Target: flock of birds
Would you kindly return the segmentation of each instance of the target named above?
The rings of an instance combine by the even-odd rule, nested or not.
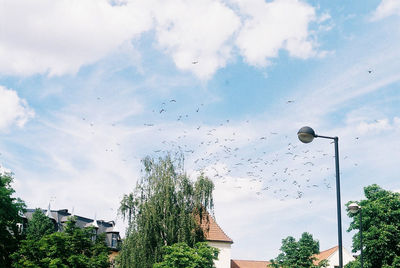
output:
[[[225,185],[229,189],[250,191],[256,196],[268,195],[281,200],[309,198],[308,202],[312,204],[313,192],[331,189],[334,184],[334,153],[333,146],[326,146],[323,150],[320,146],[315,150],[299,142],[295,134],[291,136],[275,131],[269,131],[261,135],[256,135],[254,131],[250,136],[244,129],[250,129],[255,126],[251,120],[244,120],[239,128],[236,123],[229,119],[212,124],[194,124],[192,117],[206,110],[203,103],[193,107],[190,113],[177,114],[174,108],[180,104],[176,99],[169,99],[151,111],[154,121],[144,122],[142,126],[145,132],[151,133],[153,142],[147,145],[154,150],[146,153],[156,157],[173,152],[184,155],[187,172],[197,175],[204,173],[217,184]],[[289,100],[284,103],[289,106],[294,104],[295,100]],[[109,148],[106,152],[111,152],[114,150]],[[349,158],[345,156],[342,160]]]
[[[291,135],[271,130],[259,135],[248,133],[247,129],[253,129],[257,123],[250,120],[239,122],[226,119],[216,123],[194,124],[203,119],[206,112],[206,107],[203,103],[193,106],[188,113],[177,112],[182,108],[178,99],[172,98],[165,101],[152,110],[152,115],[148,117],[151,121],[141,123],[145,132],[151,133],[153,142],[145,145],[153,150],[146,153],[156,157],[173,152],[184,155],[187,172],[197,175],[203,173],[213,180],[216,184],[225,184],[228,189],[245,190],[253,192],[257,196],[268,195],[283,201],[290,199],[300,199],[309,196],[308,202],[312,205],[312,197],[315,191],[329,190],[335,185],[334,158],[334,151],[332,145],[323,146],[319,144],[317,149],[311,146],[302,144],[298,141],[295,134]],[[295,100],[287,100],[284,105],[295,105]],[[340,160],[352,161],[347,155]],[[107,148],[105,152],[113,152],[113,148]],[[89,123],[85,117],[81,119],[88,122],[92,128],[94,123]],[[357,162],[351,162],[352,166],[357,166]],[[355,141],[359,140],[359,137],[355,137]],[[367,71],[372,74],[372,69]],[[120,142],[115,144],[120,147]],[[125,163],[128,159],[122,159]]]

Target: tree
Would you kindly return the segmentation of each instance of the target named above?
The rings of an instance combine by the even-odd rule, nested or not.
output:
[[[155,159],[148,157],[142,160],[144,167],[144,175],[137,183],[134,192],[124,196],[121,202],[120,211],[129,224],[126,237],[124,241],[117,261],[121,267],[144,268],[151,268],[153,264],[161,261],[164,253],[162,247],[185,241],[190,248],[197,242],[204,241],[204,235],[199,223],[209,218],[205,216],[205,210],[212,212],[213,206],[212,192],[214,188],[212,181],[201,175],[194,184],[183,171],[183,157],[179,156],[174,160],[169,154],[163,158]]]
[[[52,233],[56,231],[53,222],[40,210],[42,209],[36,209],[32,215],[32,219],[28,222],[26,233],[26,238],[30,240],[33,240],[38,241],[44,236]]]
[[[22,217],[19,215],[22,215],[25,209],[25,204],[21,199],[13,197],[15,190],[11,186],[13,179],[11,173],[7,173],[1,174],[0,172],[0,267],[11,267],[11,260],[10,255],[17,250],[19,242],[22,238],[18,225],[22,223]]]
[[[214,260],[218,259],[218,254],[219,250],[208,245],[207,242],[199,242],[195,244],[193,248],[189,247],[186,243],[182,242],[181,243],[177,243],[170,246],[164,246],[163,249],[164,253],[162,262],[154,264],[153,268],[215,268],[214,264]]]
[[[110,265],[108,257],[109,252],[105,242],[105,238],[104,234],[99,236],[93,242],[93,227],[89,228],[77,228],[75,218],[71,217],[66,224],[64,232],[56,232],[42,236],[39,240],[29,239],[23,240],[20,249],[11,257],[14,259],[13,268],[32,267],[36,268],[41,267],[53,267],[100,268],[108,268]]]
[[[375,268],[386,267],[400,267],[400,194],[385,190],[375,184],[363,188],[366,199],[356,202],[361,206],[362,212],[363,244],[363,253],[364,267],[371,267]],[[348,209],[348,215],[352,220],[348,231],[359,230],[360,224],[359,212],[353,215]],[[353,252],[360,250],[360,234],[358,231],[353,237]],[[349,265],[349,267],[358,267],[353,265],[358,265],[358,260],[354,263]],[[349,201],[347,204],[348,205],[356,201]]]
[[[281,253],[275,259],[271,261],[270,267],[279,268],[293,268],[291,267],[303,268],[326,267],[327,264],[326,261],[322,261],[317,264],[313,264],[316,259],[315,254],[319,254],[319,242],[313,239],[312,235],[306,232],[304,232],[298,242],[294,237],[290,236],[282,240],[282,245],[280,249]]]

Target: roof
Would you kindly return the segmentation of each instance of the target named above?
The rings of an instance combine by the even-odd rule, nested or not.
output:
[[[231,268],[266,268],[271,263],[268,261],[263,261],[245,260],[231,260]]]
[[[204,233],[206,240],[212,242],[210,241],[222,242],[233,243],[233,240],[225,234],[225,233],[221,228],[216,222],[214,218],[207,212],[205,212],[202,220],[200,225]],[[207,221],[207,217],[208,215],[208,219]]]
[[[338,250],[338,246],[336,246],[321,252],[318,254],[312,256],[316,258],[316,260],[314,260],[314,262],[315,265],[319,264],[320,261],[328,259],[328,258]]]

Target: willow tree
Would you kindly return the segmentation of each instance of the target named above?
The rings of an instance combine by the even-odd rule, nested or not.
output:
[[[199,222],[209,219],[205,215],[205,210],[212,212],[213,208],[212,192],[214,188],[213,182],[203,175],[199,176],[195,182],[191,181],[185,172],[183,166],[183,156],[174,159],[169,155],[163,158],[155,159],[148,157],[142,160],[144,168],[142,177],[137,183],[135,190],[131,193],[124,196],[121,202],[120,211],[123,216],[128,222],[127,233],[118,260],[120,267],[139,268],[150,268],[156,263],[161,261],[164,253],[163,248],[183,241],[191,247],[198,242],[204,241],[204,235]]]

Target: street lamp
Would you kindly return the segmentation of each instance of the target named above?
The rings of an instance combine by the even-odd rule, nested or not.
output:
[[[351,203],[348,207],[349,211],[354,214],[358,212],[359,210],[360,222],[360,260],[361,268],[363,268],[363,253],[362,230],[362,210],[361,206],[360,206],[356,203]]]
[[[335,156],[336,178],[336,190],[337,204],[338,238],[339,260],[339,268],[343,268],[343,259],[342,238],[342,234],[341,213],[341,209],[340,186],[339,163],[338,137],[333,137],[317,135],[311,127],[305,126],[300,129],[297,134],[300,141],[304,143],[308,143],[312,142],[314,138],[324,138],[334,140],[335,150]]]

